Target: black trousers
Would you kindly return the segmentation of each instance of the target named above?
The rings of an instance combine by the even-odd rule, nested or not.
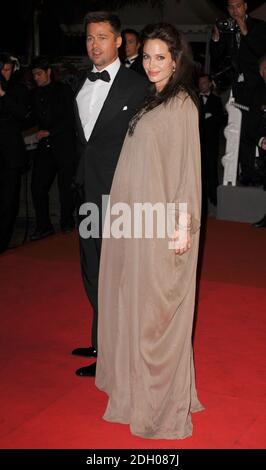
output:
[[[239,148],[239,161],[241,169],[241,179],[244,184],[248,184],[252,182],[254,176],[255,162],[255,144],[249,137],[249,132],[250,124],[253,120],[256,115],[254,116],[251,104],[253,99],[255,90],[246,86],[245,82],[240,82],[235,84],[233,94],[235,98],[236,102],[249,108],[249,111],[245,110],[241,110],[242,114],[241,128]]]
[[[33,167],[31,187],[33,202],[36,215],[36,228],[39,230],[44,230],[51,227],[51,222],[49,212],[49,191],[57,174],[60,203],[60,219],[61,227],[73,226],[73,193],[71,187],[74,169],[74,162],[72,156],[69,159],[69,155],[62,156],[58,154],[57,150],[51,147],[39,146],[33,163]]]
[[[206,141],[201,142],[201,150],[202,172],[202,204],[208,206],[208,200],[216,206],[217,204],[217,197],[218,175],[218,169],[219,147],[219,142],[212,141],[208,136]],[[217,134],[219,131],[217,129]]]
[[[93,309],[93,316],[91,336],[91,343],[93,347],[97,349],[98,341],[97,342],[98,324],[98,284],[99,272],[100,258],[102,239],[100,238],[95,238],[83,239],[80,235],[80,251],[81,269],[82,277],[86,293],[91,304]]]
[[[94,238],[85,238],[81,235],[80,226],[79,227],[80,254],[81,270],[82,278],[86,293],[93,310],[92,328],[90,334],[91,345],[96,349],[98,345],[98,291],[99,271],[102,240],[102,208],[101,203],[96,201],[93,195],[84,194],[83,188],[81,188],[76,191],[76,202],[78,213],[81,205],[85,202],[93,202],[98,207],[99,213],[99,220],[96,220],[97,227],[99,231]],[[86,215],[79,215],[79,223],[88,216],[92,216],[89,210]],[[89,222],[87,227],[90,231],[92,229],[91,222]]]
[[[239,161],[241,168],[241,177],[244,183],[248,184],[252,182],[254,176],[255,164],[255,157],[256,147],[254,142],[250,139],[248,134],[248,130],[250,126],[250,120],[252,123],[253,116],[251,112],[246,111],[242,111],[242,117],[241,130],[239,152]]]
[[[19,208],[19,204],[21,181],[21,168],[16,168],[12,169],[8,168],[2,169],[1,167],[0,174],[0,253],[7,249],[13,232],[16,216]]]

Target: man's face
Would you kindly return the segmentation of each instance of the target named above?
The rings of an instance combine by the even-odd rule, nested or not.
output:
[[[51,82],[51,77],[50,79],[51,73],[51,69],[49,68],[46,70],[45,70],[38,68],[34,68],[32,72],[34,80],[36,83],[38,87],[43,87],[47,85]]]
[[[228,0],[227,3],[227,8],[230,15],[235,20],[240,18],[243,19],[245,18],[247,9],[247,3],[246,3],[242,0]]]
[[[261,76],[265,82],[266,84],[266,59],[260,64],[260,68],[259,71]]]
[[[116,36],[112,30],[111,25],[107,22],[101,22],[97,23],[91,23],[87,25],[87,37],[86,42],[87,52],[89,57],[98,70],[101,70],[105,68],[115,60],[118,56],[118,49],[121,45],[122,40],[121,36]]]
[[[13,70],[13,66],[14,65],[6,63],[8,64],[4,64],[3,68],[1,69],[1,73],[5,80],[8,81],[10,80]]]
[[[125,36],[125,47],[126,57],[129,58],[130,58],[138,54],[138,50],[140,46],[140,44],[136,35],[132,33],[126,33]]]
[[[199,89],[201,93],[209,93],[211,87],[211,83],[208,76],[204,76],[199,78]]]

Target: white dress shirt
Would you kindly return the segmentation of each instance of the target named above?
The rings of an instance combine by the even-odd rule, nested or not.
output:
[[[131,57],[126,59],[125,64],[126,67],[129,68],[130,68],[132,64],[133,64],[135,60],[138,56],[138,54],[135,55]]]
[[[210,92],[206,93],[200,93],[200,97],[201,96],[203,100],[203,104],[206,105],[207,100],[210,94]]]
[[[86,139],[88,142],[96,122],[113,83],[115,77],[121,65],[119,58],[117,59],[100,72],[107,70],[110,76],[110,81],[106,82],[100,79],[93,82],[87,78],[83,86],[76,97],[79,115]],[[97,68],[93,66],[92,72],[98,72]]]

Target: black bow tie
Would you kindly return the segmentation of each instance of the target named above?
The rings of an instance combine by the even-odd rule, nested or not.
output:
[[[93,82],[99,79],[105,81],[105,82],[109,82],[111,79],[109,74],[107,70],[102,71],[104,72],[95,72],[89,71],[87,75],[88,79]]]

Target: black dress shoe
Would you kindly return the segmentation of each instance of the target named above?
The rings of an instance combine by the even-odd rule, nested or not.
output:
[[[83,377],[94,377],[96,373],[96,362],[88,366],[82,367],[76,370],[76,375]]]
[[[253,223],[252,226],[256,228],[265,228],[266,226],[266,214],[262,219],[257,222]]]
[[[68,234],[72,232],[73,232],[74,228],[74,226],[70,225],[72,226],[66,226],[62,227],[61,231],[62,231],[63,234]]]
[[[36,229],[30,236],[30,240],[32,241],[36,241],[47,237],[54,234],[55,232],[54,228],[53,227],[43,230],[38,230]]]
[[[97,350],[93,347],[89,347],[87,348],[77,348],[72,351],[72,353],[73,355],[89,357],[97,357]]]

